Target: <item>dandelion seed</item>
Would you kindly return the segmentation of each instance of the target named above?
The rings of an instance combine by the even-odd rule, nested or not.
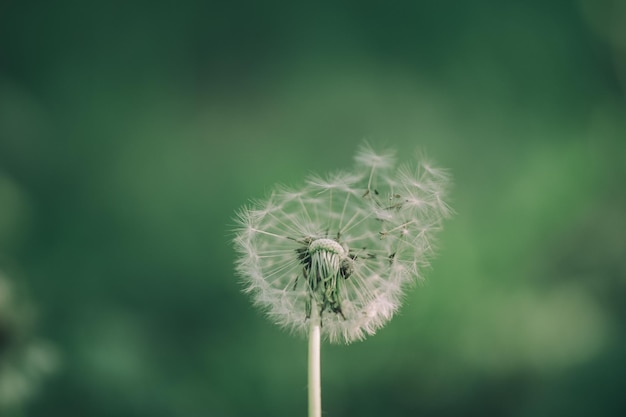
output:
[[[319,319],[321,336],[333,342],[349,343],[373,334],[392,318],[399,308],[407,286],[419,279],[433,252],[434,233],[441,229],[441,221],[452,212],[445,202],[449,178],[446,172],[429,164],[405,164],[396,169],[394,153],[390,151],[376,152],[368,145],[363,145],[357,152],[354,170],[323,176],[310,176],[301,188],[278,187],[266,200],[254,202],[237,213],[238,226],[234,245],[239,255],[236,269],[253,301],[277,324],[298,333],[306,334],[312,317]]]

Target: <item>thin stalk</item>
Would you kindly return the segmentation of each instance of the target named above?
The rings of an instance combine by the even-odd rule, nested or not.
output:
[[[309,417],[321,417],[321,381],[320,358],[320,319],[316,303],[313,303],[313,307],[311,310],[308,355],[308,391]]]

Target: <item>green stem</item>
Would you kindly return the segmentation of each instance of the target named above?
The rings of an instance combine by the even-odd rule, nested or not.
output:
[[[317,306],[313,301],[313,307],[311,310],[308,354],[308,390],[309,412],[309,417],[321,417],[321,382],[320,359],[320,319]]]

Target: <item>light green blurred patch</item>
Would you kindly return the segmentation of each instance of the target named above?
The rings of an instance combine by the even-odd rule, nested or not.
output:
[[[84,373],[98,386],[116,386],[120,393],[133,391],[137,386],[145,386],[150,380],[153,375],[151,371],[152,363],[150,342],[140,323],[133,316],[117,311],[91,320],[88,328],[84,329],[80,336],[78,356],[74,358],[74,363],[80,365]]]
[[[514,292],[490,294],[482,299],[479,307],[467,311],[451,341],[452,351],[470,366],[492,373],[504,373],[520,369],[532,370],[540,373],[559,371],[582,363],[589,360],[602,351],[610,339],[613,325],[599,304],[582,289],[575,286],[569,286],[546,292],[534,292],[530,290],[519,290]]]

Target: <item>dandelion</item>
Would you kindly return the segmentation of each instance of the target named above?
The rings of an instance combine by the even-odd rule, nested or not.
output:
[[[394,152],[388,151],[378,152],[366,143],[358,149],[353,170],[333,173],[326,176],[311,175],[301,188],[277,187],[267,199],[254,202],[237,213],[236,249],[239,255],[236,269],[253,301],[277,324],[299,334],[309,334],[309,388],[319,384],[319,338],[323,337],[331,342],[351,343],[373,334],[392,318],[399,308],[406,288],[419,279],[433,252],[433,234],[441,228],[442,219],[451,213],[445,201],[449,178],[447,172],[425,163],[396,165]],[[319,415],[319,393],[310,393],[310,415]]]

